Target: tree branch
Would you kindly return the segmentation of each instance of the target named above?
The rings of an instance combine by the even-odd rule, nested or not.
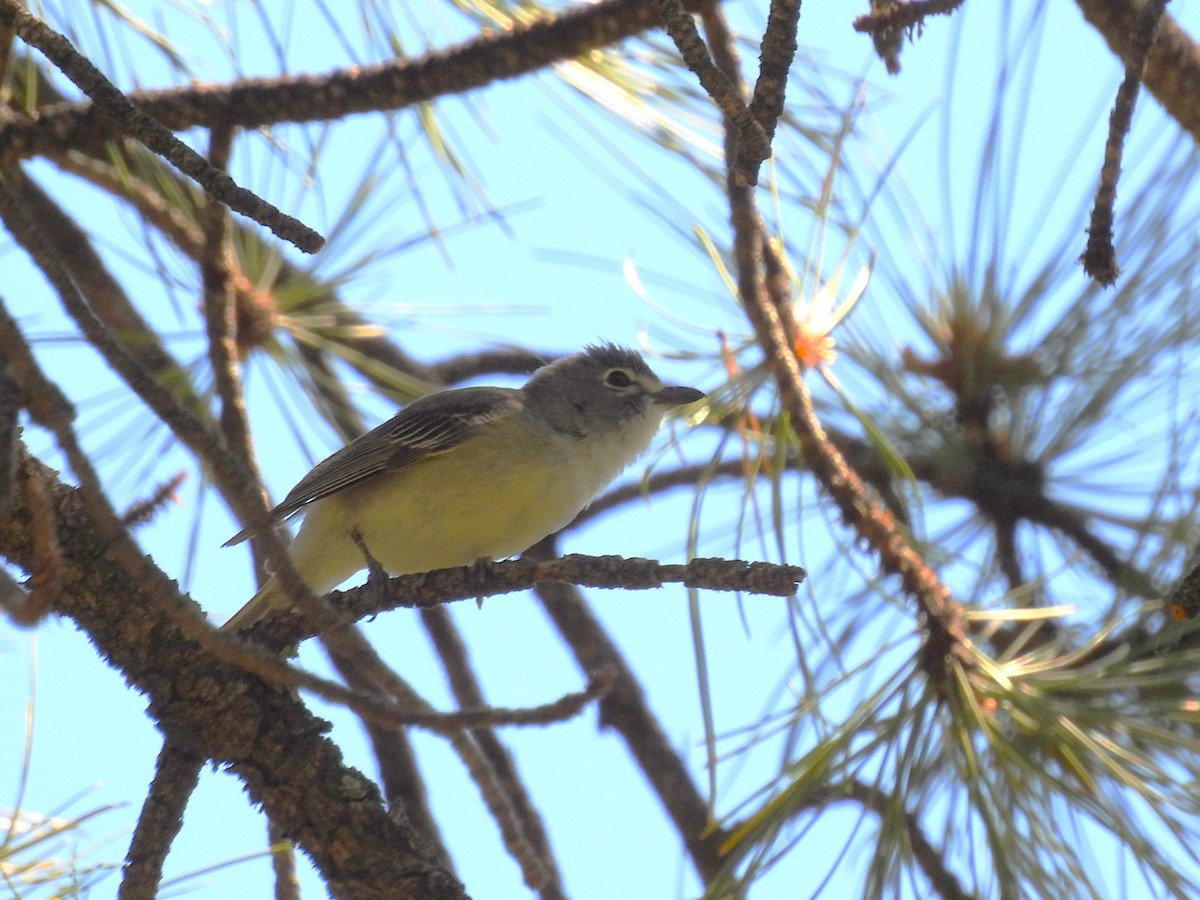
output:
[[[446,95],[463,93],[497,82],[529,74],[631,37],[658,25],[655,8],[642,0],[603,0],[497,32],[418,58],[338,70],[328,74],[246,79],[225,86],[199,85],[184,88],[130,93],[129,98],[140,110],[172,131],[227,125],[251,129],[287,122],[296,123],[342,119],[350,115],[401,109]],[[0,118],[0,166],[33,156],[51,156],[72,148],[97,148],[123,134],[119,126],[93,104],[83,103],[45,109],[37,118],[10,116]]]
[[[157,898],[166,856],[183,823],[184,810],[197,785],[204,759],[182,749],[168,735],[156,762],[155,775],[143,805],[127,855],[117,900],[153,900]]]
[[[547,883],[541,892],[544,900],[562,897],[562,876],[541,816],[524,785],[511,754],[493,730],[485,727],[473,729],[472,734],[481,753],[488,759],[491,771],[502,786],[531,848],[538,856],[548,875]],[[443,607],[421,610],[421,621],[435,648],[446,672],[454,696],[461,709],[485,709],[487,705],[483,692],[471,666],[466,646],[448,611]]]
[[[367,717],[359,717],[372,745],[372,751],[379,767],[381,781],[392,819],[401,828],[411,833],[410,840],[422,843],[446,871],[454,873],[453,862],[429,805],[425,782],[421,777],[412,745],[404,728],[380,724]],[[357,662],[348,658],[335,648],[326,646],[326,651],[335,668],[348,685],[363,693],[376,689]]]
[[[78,87],[93,100],[95,106],[121,133],[132,135],[199,183],[212,195],[235,210],[270,228],[276,235],[308,253],[314,253],[324,245],[324,238],[294,218],[287,215],[252,192],[237,185],[227,173],[215,167],[134,104],[60,34],[29,13],[14,0],[0,0],[0,25],[11,29],[25,41],[39,50]]]
[[[489,758],[480,751],[469,729],[480,722],[472,721],[443,732],[467,769],[498,826],[506,848],[518,863],[527,886],[540,892],[550,881],[550,873],[526,837],[522,823],[515,814],[508,795],[492,768]],[[356,683],[366,683],[375,694],[390,701],[397,711],[396,724],[432,724],[442,716],[400,676],[387,666],[357,628],[345,626],[322,635],[322,640],[330,652],[351,660]],[[364,710],[355,707],[355,711],[364,714]],[[375,585],[367,587],[373,594]]]
[[[576,586],[559,582],[543,582],[536,585],[535,592],[563,639],[570,647],[581,670],[586,673],[608,666],[615,667],[617,678],[611,691],[600,702],[600,725],[615,729],[621,736],[676,828],[700,877],[707,883],[722,869],[719,848],[727,835],[710,817],[708,807],[694,784],[684,761],[674,749],[648,706],[641,686],[612,640],[590,610]],[[553,537],[548,537],[525,554],[536,561],[551,561],[556,553]]]
[[[739,296],[777,384],[781,399],[812,472],[838,507],[841,517],[878,554],[883,571],[899,575],[906,592],[914,598],[925,621],[926,639],[922,649],[922,666],[937,691],[947,690],[950,678],[946,663],[951,653],[968,660],[961,606],[899,530],[892,515],[862,481],[830,441],[816,415],[795,352],[795,337],[786,275],[775,251],[768,245],[752,189],[740,180],[733,161],[737,138],[729,128],[726,132],[727,193],[730,205]],[[705,10],[704,19],[717,64],[732,78],[739,78],[735,49],[724,17],[715,5]]]
[[[1134,32],[1126,61],[1125,77],[1118,91],[1110,117],[1103,164],[1088,228],[1088,240],[1082,259],[1085,272],[1107,287],[1114,284],[1120,272],[1113,244],[1113,226],[1116,195],[1126,137],[1130,128],[1148,57],[1168,0],[1146,0],[1139,11],[1132,26]]]
[[[249,795],[311,856],[334,896],[341,898],[464,898],[460,885],[405,838],[386,813],[374,784],[343,763],[339,749],[322,735],[327,726],[312,716],[292,693],[246,674],[184,636],[164,613],[169,597],[196,616],[195,604],[178,597],[173,584],[124,539],[109,540],[110,529],[94,518],[80,490],[63,485],[43,465],[26,456],[21,466],[46,484],[56,516],[64,561],[62,588],[55,599],[55,610],[70,617],[87,634],[101,656],[149,699],[149,711],[166,733],[176,736],[180,750],[232,768],[245,782]],[[0,521],[0,555],[27,569],[32,563],[28,526],[29,512],[21,496],[9,517]]]
[[[1180,125],[1200,143],[1200,92],[1195,91],[1195,85],[1200,84],[1200,48],[1189,34],[1167,13],[1161,17],[1156,38],[1147,57],[1142,83]],[[1099,31],[1115,54],[1128,64],[1135,58],[1138,36],[1136,21],[1146,4],[1137,0],[1075,0],[1087,21]]]

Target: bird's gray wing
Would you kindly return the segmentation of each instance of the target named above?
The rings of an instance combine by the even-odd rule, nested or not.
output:
[[[463,443],[477,427],[501,417],[517,413],[522,405],[520,391],[502,388],[478,387],[456,389],[429,395],[415,401],[388,420],[350,443],[314,467],[269,514],[269,523],[273,524],[289,517],[313,501],[329,496],[382,473],[398,470],[424,459],[444,453]],[[237,544],[265,526],[261,525],[238,532],[225,546]]]

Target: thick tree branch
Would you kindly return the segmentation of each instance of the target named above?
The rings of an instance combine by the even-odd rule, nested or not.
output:
[[[393,726],[384,726],[365,717],[359,717],[371,743],[373,754],[379,767],[380,779],[391,816],[400,828],[412,833],[410,840],[421,843],[448,872],[454,873],[453,863],[429,804],[425,782],[421,776],[414,751],[405,729]],[[335,648],[327,647],[328,656],[339,673],[349,686],[363,693],[374,690],[375,686],[354,659],[349,659]]]
[[[185,808],[198,783],[200,772],[205,762],[204,758],[183,750],[168,736],[156,761],[155,776],[144,802],[126,858],[118,900],[153,900],[157,897],[165,860],[170,848],[182,825]]]
[[[493,771],[488,757],[481,752],[470,729],[482,723],[476,721],[466,721],[443,732],[467,769],[498,826],[506,848],[521,867],[525,882],[531,889],[540,891],[551,881],[551,874],[528,841],[521,822],[514,812],[509,796]],[[342,657],[342,667],[351,660],[355,682],[368,684],[373,692],[394,704],[398,714],[397,724],[406,724],[406,719],[418,724],[436,725],[443,717],[401,677],[383,661],[357,628],[344,627],[323,635],[322,640],[329,652]],[[375,593],[375,585],[368,585],[368,591]],[[363,715],[364,710],[356,708]]]
[[[341,898],[464,898],[459,884],[404,838],[385,811],[375,785],[344,764],[337,748],[323,736],[326,726],[311,715],[290,691],[268,684],[213,656],[198,644],[184,637],[163,612],[165,596],[177,596],[173,583],[147,563],[132,545],[101,538],[109,531],[94,519],[79,490],[59,483],[48,469],[26,456],[21,465],[46,485],[57,517],[59,542],[65,559],[62,586],[54,610],[70,617],[85,631],[101,656],[150,700],[150,713],[166,733],[176,737],[179,750],[229,767],[243,779],[250,795],[312,857],[334,896]],[[0,555],[25,569],[32,565],[28,509],[21,497],[8,518],[0,521]],[[190,601],[175,600],[194,610]]]

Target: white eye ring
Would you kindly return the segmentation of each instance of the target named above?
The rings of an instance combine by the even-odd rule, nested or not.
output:
[[[624,370],[618,369],[613,369],[607,373],[604,380],[606,385],[613,388],[622,389],[626,388],[633,384],[633,380]]]

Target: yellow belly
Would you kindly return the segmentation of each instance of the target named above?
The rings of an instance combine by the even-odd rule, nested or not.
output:
[[[341,558],[338,582],[364,566],[362,555],[349,536],[356,528],[372,556],[393,576],[470,564],[483,557],[501,558],[518,553],[567,523],[589,499],[571,487],[566,469],[495,468],[481,465],[466,469],[455,465],[452,479],[442,477],[440,460],[431,460],[347,490],[312,504],[292,550],[293,559],[307,563],[314,557]],[[312,585],[321,592],[334,585]]]
[[[326,593],[366,564],[350,535],[356,528],[373,557],[393,576],[474,563],[478,558],[502,558],[522,552],[547,535],[565,526],[647,445],[659,422],[656,415],[638,423],[637,434],[623,433],[553,446],[551,441],[531,440],[529,434],[494,435],[386,475],[382,475],[311,504],[290,552],[300,572],[318,594]]]
[[[471,564],[481,558],[501,558],[522,552],[547,535],[565,526],[630,462],[647,447],[662,417],[655,407],[618,430],[581,439],[554,433],[544,424],[489,430],[450,452],[372,478],[310,504],[290,553],[298,571],[316,594],[324,595],[367,564],[351,535],[357,531],[372,556],[393,576]],[[288,602],[273,578],[222,628],[243,629]]]

